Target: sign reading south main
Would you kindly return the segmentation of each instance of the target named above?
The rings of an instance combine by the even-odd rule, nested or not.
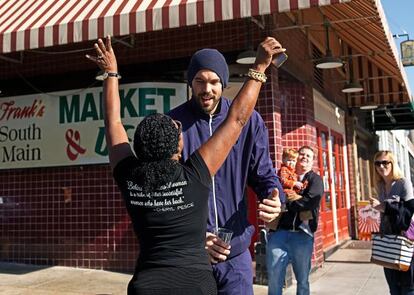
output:
[[[74,90],[51,93],[0,98],[0,169],[27,168],[108,163],[106,143],[104,136],[104,131],[102,101],[102,87],[81,90]],[[131,141],[136,126],[143,117],[155,112],[164,113],[184,102],[187,96],[187,85],[183,83],[149,83],[120,84],[121,115],[125,128]]]

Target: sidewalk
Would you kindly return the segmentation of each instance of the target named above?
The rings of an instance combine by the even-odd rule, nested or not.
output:
[[[0,295],[18,295],[22,294],[39,295],[77,295],[81,294],[94,295],[105,295],[126,294],[126,287],[131,275],[127,274],[96,270],[74,268],[55,266],[49,267],[20,264],[0,263]]]
[[[384,275],[382,267],[370,263],[371,250],[371,246],[370,242],[356,241],[349,241],[325,260],[323,267],[312,273],[310,278],[311,288],[311,294],[324,295],[332,294],[343,295],[374,295],[389,294],[388,287]],[[284,295],[292,295],[296,294],[296,287],[294,284],[284,292]]]
[[[126,286],[132,275],[127,274],[96,270],[82,269],[54,266],[52,267],[5,263],[0,262],[0,295],[18,295],[22,294],[41,295],[77,295],[81,294],[90,295],[119,295],[126,294]],[[324,266],[311,274],[311,295],[379,295],[388,293],[388,288],[384,276],[382,267],[368,263],[370,250],[364,249],[357,249],[347,246],[340,249],[327,259]],[[254,295],[267,295],[267,286],[254,285]],[[295,284],[285,290],[284,295],[296,295],[296,285]]]
[[[376,265],[364,263],[336,263],[326,262],[323,267],[311,275],[311,295],[329,295],[333,294],[340,295],[378,295],[389,294],[382,267]],[[294,285],[286,289],[283,295],[296,295],[296,286]]]

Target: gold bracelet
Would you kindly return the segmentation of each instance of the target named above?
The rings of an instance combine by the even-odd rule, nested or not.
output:
[[[248,77],[257,81],[258,81],[262,83],[266,83],[267,79],[265,73],[260,72],[251,68],[250,68],[247,74]]]

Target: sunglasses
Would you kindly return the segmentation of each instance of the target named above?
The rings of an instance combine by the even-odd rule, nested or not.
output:
[[[389,161],[383,160],[385,161],[374,161],[374,165],[378,167],[382,166],[381,165],[385,167],[388,167],[389,163],[390,164],[392,163]]]
[[[181,134],[182,132],[182,123],[178,120],[172,120],[177,124],[178,134]]]

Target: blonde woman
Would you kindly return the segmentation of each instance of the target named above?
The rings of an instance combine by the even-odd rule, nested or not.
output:
[[[374,181],[378,195],[378,199],[371,198],[371,203],[375,208],[381,212],[381,221],[380,228],[382,233],[387,234],[401,234],[401,231],[407,230],[410,224],[412,216],[414,212],[414,203],[413,188],[411,182],[407,179],[403,177],[395,158],[392,152],[388,151],[378,151],[374,157]],[[407,272],[384,268],[385,275],[390,291],[390,295],[414,295],[413,268],[413,261],[410,268]]]

